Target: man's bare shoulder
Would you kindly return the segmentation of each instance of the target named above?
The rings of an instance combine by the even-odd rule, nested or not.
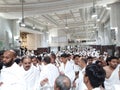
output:
[[[109,66],[104,66],[103,69],[105,70],[106,74],[106,78],[109,78],[111,75],[113,71],[111,70]]]
[[[108,70],[109,68],[109,66],[104,66],[103,68],[104,70]]]

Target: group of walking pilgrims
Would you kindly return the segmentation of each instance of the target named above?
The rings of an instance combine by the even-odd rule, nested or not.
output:
[[[2,55],[1,54],[0,65],[1,68],[0,73],[0,90],[120,90],[120,69],[119,58],[114,56],[110,56],[107,52],[102,55],[100,55],[100,53],[93,49],[92,50],[88,49],[84,50],[77,52],[61,51],[62,52],[54,53],[54,52],[43,54],[37,56],[33,55],[25,55],[21,57],[18,57],[16,52],[13,50],[8,50],[4,51]]]

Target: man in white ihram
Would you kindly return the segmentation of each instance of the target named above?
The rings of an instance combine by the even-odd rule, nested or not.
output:
[[[60,57],[62,63],[61,64],[59,68],[59,69],[61,75],[65,75],[69,77],[71,81],[71,85],[72,84],[75,78],[75,74],[74,69],[72,65],[69,60],[68,61],[67,54],[65,53],[61,55],[61,59]]]
[[[26,86],[25,81],[23,78],[23,73],[21,68],[15,63],[14,64],[15,57],[16,59],[16,55],[15,51],[11,50],[8,50],[4,52],[3,56],[3,60],[2,61],[4,65],[3,69],[1,70],[0,77],[0,90],[17,90],[15,89],[20,90],[26,90]]]
[[[113,86],[116,86],[120,85],[120,73],[118,65],[118,58],[116,57],[110,57],[107,61],[108,65],[104,67],[104,69],[106,72],[106,78],[104,83],[105,87],[105,90],[120,90],[118,89],[111,89],[116,87]]]
[[[78,87],[79,89],[77,90],[86,90],[87,88],[87,87],[84,82],[84,75],[87,64],[87,59],[82,57],[80,58],[79,59],[78,64],[82,69],[79,73],[78,83]]]
[[[24,72],[24,77],[26,82],[27,90],[36,90],[37,81],[40,75],[40,73],[34,65],[32,65],[32,59],[30,57],[26,56],[27,57],[23,57],[22,60],[22,64],[23,64],[22,68]]]
[[[45,56],[43,60],[44,65],[45,65],[42,70],[40,74],[40,77],[38,82],[38,86],[37,90],[54,90],[54,85],[55,79],[59,76],[59,72],[57,67],[49,62],[51,61],[51,60],[49,56]]]

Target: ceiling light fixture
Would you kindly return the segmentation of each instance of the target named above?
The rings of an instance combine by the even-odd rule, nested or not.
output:
[[[66,15],[66,20],[65,29],[69,29],[67,19],[67,12],[66,14],[65,17]]]
[[[92,14],[92,18],[97,18],[97,15],[95,5],[95,0],[93,0],[93,5]]]
[[[24,22],[24,0],[21,0],[22,10],[22,18],[20,26],[21,24],[21,27],[25,27],[26,26]]]
[[[34,20],[34,16],[33,19],[33,27],[31,28],[36,29]]]
[[[104,6],[107,10],[111,10],[111,7],[106,6],[108,5],[103,5],[103,8]]]
[[[98,22],[101,20],[98,18],[97,21]]]
[[[33,25],[33,29],[35,29],[35,25]]]

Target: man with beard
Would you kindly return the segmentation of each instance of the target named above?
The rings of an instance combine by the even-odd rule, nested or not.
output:
[[[105,86],[105,90],[112,90],[112,88],[115,84],[116,85],[120,84],[120,72],[118,64],[118,58],[116,57],[110,57],[107,59],[107,63],[108,65],[104,67],[104,69],[106,72],[106,78],[104,84]]]
[[[8,50],[4,52],[3,57],[2,64],[3,62],[3,67],[0,74],[0,90],[16,90],[17,87],[17,90],[26,90],[26,86],[25,82],[23,78],[23,74],[21,69],[14,61],[16,57],[16,55],[15,51],[11,50]]]
[[[27,90],[36,90],[36,84],[40,74],[36,67],[32,64],[32,59],[30,57],[26,56],[22,58],[22,62],[23,66],[22,66],[24,73],[24,77],[26,82],[27,88]]]

